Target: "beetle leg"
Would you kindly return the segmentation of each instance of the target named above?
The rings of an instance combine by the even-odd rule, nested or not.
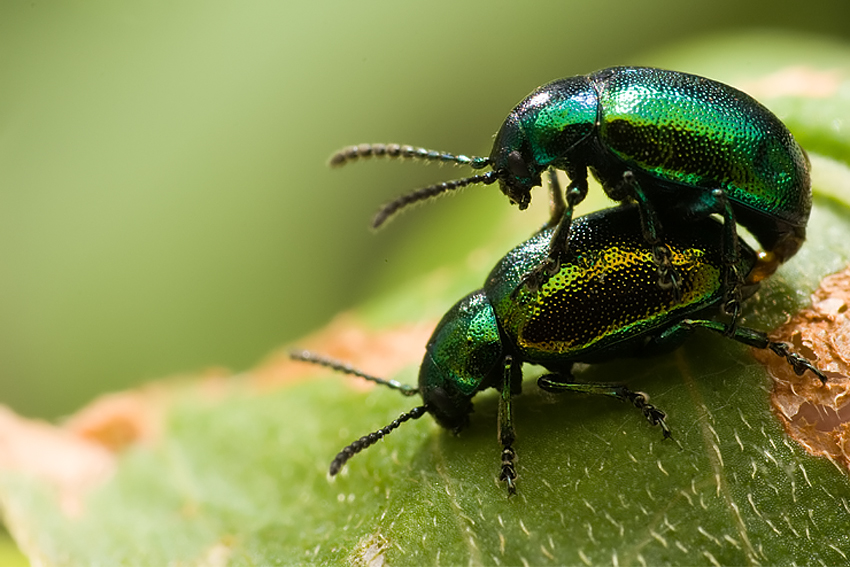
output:
[[[548,256],[544,261],[525,276],[522,283],[528,290],[535,292],[553,275],[559,271],[561,259],[568,251],[568,241],[574,208],[586,197],[588,189],[586,171],[583,176],[576,175],[565,191],[566,203],[556,227],[551,237]],[[551,208],[553,216],[548,223],[553,225],[555,220],[554,216],[559,207],[556,202]],[[560,195],[560,184],[555,180],[557,193]],[[551,173],[550,182],[555,178],[555,172]],[[518,291],[519,286],[514,294]]]
[[[724,299],[721,308],[723,314],[730,317],[730,321],[727,331],[727,335],[733,336],[737,325],[737,319],[740,313],[740,303],[742,299],[741,288],[743,281],[735,265],[731,264],[726,266],[724,281]]]
[[[537,386],[548,392],[557,393],[572,392],[607,396],[631,403],[640,410],[651,425],[659,425],[662,429],[664,439],[672,437],[671,432],[665,421],[665,412],[648,403],[646,394],[633,391],[625,386],[617,384],[573,382],[559,374],[550,374],[539,377]]]
[[[516,493],[515,483],[517,476],[515,465],[516,453],[512,446],[515,440],[511,401],[512,395],[522,381],[521,369],[522,361],[515,361],[511,355],[507,355],[504,360],[504,373],[498,412],[499,417],[498,426],[498,439],[502,446],[500,480],[506,483],[509,496]]]
[[[763,332],[743,327],[735,327],[721,322],[705,320],[696,320],[684,319],[677,327],[692,330],[698,328],[704,328],[712,331],[752,347],[760,349],[767,349],[784,358],[793,369],[797,375],[801,375],[807,370],[811,371],[823,384],[827,383],[827,377],[813,363],[802,356],[792,351],[790,345],[786,343],[773,341]]]
[[[549,256],[550,261],[559,263],[561,255],[566,253],[568,246],[568,240],[574,207],[584,200],[588,191],[586,172],[583,176],[576,176],[570,183],[565,193],[566,206],[550,241]],[[557,272],[559,265],[549,274],[551,275]]]
[[[724,219],[724,229],[722,243],[723,262],[725,267],[724,282],[724,298],[721,308],[722,313],[731,318],[726,334],[731,337],[734,335],[737,318],[740,312],[740,304],[742,300],[741,288],[744,282],[742,277],[737,268],[739,257],[739,247],[737,231],[737,226],[733,209],[727,198],[725,191],[721,189],[716,189],[711,193],[717,204],[717,211]]]
[[[652,205],[641,188],[634,175],[631,171],[624,171],[623,176],[623,184],[631,190],[627,193],[638,203],[644,240],[652,246],[653,260],[657,268],[658,288],[672,290],[675,302],[681,302],[681,278],[672,263],[672,254],[669,248],[663,241],[661,224]]]
[[[558,179],[556,170],[553,168],[549,168],[548,173],[549,181],[550,207],[550,219],[541,229],[556,227],[563,217],[566,210],[566,205],[560,183]]]

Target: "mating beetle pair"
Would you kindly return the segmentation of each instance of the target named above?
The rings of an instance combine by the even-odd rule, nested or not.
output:
[[[525,280],[526,285],[534,289],[555,271],[566,254],[573,209],[586,196],[588,170],[599,180],[610,199],[637,202],[642,214],[641,232],[656,254],[659,286],[679,289],[678,275],[673,268],[659,213],[698,218],[717,213],[724,218],[723,249],[726,284],[724,310],[733,317],[737,317],[740,287],[767,277],[802,246],[811,205],[808,158],[781,121],[752,97],[725,84],[694,75],[652,68],[615,67],[587,75],[558,80],[536,89],[510,112],[497,134],[490,157],[469,157],[407,146],[368,144],[346,148],[331,157],[331,165],[340,165],[357,158],[375,155],[467,164],[474,169],[492,168],[486,173],[419,189],[384,206],[372,223],[377,228],[395,212],[411,203],[469,184],[499,182],[502,192],[522,210],[529,205],[531,188],[541,184],[541,174],[548,169],[565,170],[571,181],[566,190],[566,207],[554,209],[548,226],[557,226],[547,255]],[[765,250],[746,283],[736,270],[737,222],[749,230]],[[561,192],[554,183],[549,189]]]
[[[474,394],[491,387],[500,390],[498,435],[502,448],[500,478],[513,494],[516,480],[512,396],[521,392],[523,362],[542,365],[552,372],[537,381],[546,391],[600,394],[631,402],[669,437],[664,413],[648,403],[644,395],[620,385],[574,382],[570,370],[576,362],[595,363],[619,357],[652,355],[677,348],[695,329],[704,328],[753,347],[768,349],[785,358],[799,375],[809,369],[824,383],[825,375],[786,344],[769,340],[764,333],[735,325],[741,301],[802,246],[811,205],[808,159],[783,124],[757,101],[730,87],[702,77],[657,69],[621,67],[552,82],[531,93],[510,113],[497,135],[490,157],[470,157],[398,145],[367,144],[345,148],[330,159],[334,166],[362,157],[383,156],[458,163],[489,172],[420,189],[388,203],[373,220],[376,227],[406,205],[470,184],[498,182],[510,201],[523,209],[529,205],[531,188],[541,184],[543,172],[550,172],[551,217],[544,229],[506,255],[492,271],[483,288],[462,299],[445,315],[429,341],[420,371],[418,389],[367,375],[339,363],[308,353],[293,353],[294,358],[322,364],[422,398],[424,403],[340,451],[330,468],[335,475],[349,459],[407,421],[431,413],[440,425],[458,432],[467,425]],[[588,170],[599,180],[610,198],[629,204],[573,220],[573,209],[587,194]],[[766,252],[758,254],[737,236],[737,223],[749,229]],[[563,198],[554,170],[564,170],[571,180]],[[718,307],[732,318],[728,324],[710,319]],[[723,224],[709,217],[720,214]]]
[[[375,378],[309,353],[293,353],[293,357],[329,366],[388,386],[407,395],[419,394],[424,402],[383,428],[363,437],[342,450],[333,461],[330,472],[335,475],[350,457],[375,443],[403,423],[429,413],[444,427],[458,432],[467,425],[474,395],[491,387],[500,391],[498,437],[502,446],[501,478],[511,494],[515,490],[514,445],[515,436],[511,407],[512,397],[521,391],[523,362],[541,365],[553,373],[539,378],[538,385],[549,392],[575,392],[605,395],[633,403],[651,423],[662,426],[665,436],[669,435],[664,413],[646,402],[645,396],[622,385],[573,382],[570,368],[577,362],[595,363],[627,356],[649,356],[677,348],[694,330],[702,327],[753,347],[768,349],[785,358],[798,374],[810,369],[822,382],[827,378],[807,360],[792,352],[787,344],[771,341],[762,332],[705,319],[715,312],[724,295],[722,225],[709,217],[693,223],[672,222],[667,225],[667,243],[671,251],[671,263],[680,274],[680,295],[656,285],[653,249],[642,238],[640,213],[636,205],[626,205],[575,219],[570,232],[570,253],[550,279],[536,291],[526,289],[522,282],[526,272],[546,258],[553,229],[545,229],[508,253],[492,270],[483,288],[461,299],[440,321],[428,343],[419,373],[419,389]],[[741,241],[735,267],[746,276],[757,263],[757,254]]]

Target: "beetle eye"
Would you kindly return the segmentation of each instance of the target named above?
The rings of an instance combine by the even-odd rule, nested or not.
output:
[[[456,403],[449,394],[441,387],[428,391],[426,403],[429,407],[429,411],[438,423],[448,429],[456,430],[462,428],[468,422],[468,415],[471,410],[471,404],[466,400],[466,408],[459,408]]]
[[[447,417],[451,416],[455,413],[455,409],[448,394],[442,387],[439,387],[429,391],[427,403],[434,408],[434,414]]]
[[[512,175],[521,178],[527,178],[531,176],[525,161],[519,151],[514,150],[508,154],[507,159],[508,168]]]

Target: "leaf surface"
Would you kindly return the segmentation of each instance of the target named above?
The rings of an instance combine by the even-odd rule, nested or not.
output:
[[[850,555],[850,484],[846,470],[826,459],[812,456],[787,435],[771,406],[772,378],[747,348],[718,336],[700,332],[676,353],[648,360],[621,360],[584,368],[576,376],[589,381],[626,381],[666,411],[677,442],[666,441],[635,409],[608,399],[543,393],[534,386],[538,370],[527,366],[524,392],[515,402],[520,493],[510,499],[496,480],[500,447],[496,441],[496,392],[478,395],[470,428],[458,438],[438,428],[429,417],[408,424],[351,461],[340,476],[329,481],[326,468],[338,450],[357,437],[387,424],[416,403],[383,388],[365,388],[357,380],[284,360],[282,354],[244,375],[195,377],[163,383],[103,400],[59,428],[3,414],[7,458],[0,464],[0,501],[9,529],[32,561],[47,565],[192,564],[508,564],[840,564]],[[850,261],[850,152],[846,145],[847,116],[850,69],[840,47],[833,46],[812,59],[824,65],[805,67],[810,76],[837,76],[826,96],[801,93],[759,98],[777,109],[812,151],[816,198],[806,246],[745,305],[744,325],[772,330],[803,306],[824,276],[841,269]],[[363,305],[299,344],[346,360],[370,372],[412,383],[430,330],[447,307],[477,286],[498,257],[529,233],[505,206],[505,228],[487,249],[473,252],[468,263],[447,269]],[[697,58],[687,46],[677,52],[695,63],[674,65],[698,73],[724,68],[711,76],[735,83],[748,66],[728,64],[723,49]],[[767,55],[776,44],[739,41],[734,51],[764,62],[760,77],[782,77],[784,63]],[[802,42],[794,53],[810,53]]]

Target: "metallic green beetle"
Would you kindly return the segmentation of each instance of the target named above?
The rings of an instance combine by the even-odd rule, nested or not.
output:
[[[659,286],[679,288],[678,275],[671,265],[670,251],[659,216],[699,218],[716,213],[723,217],[726,227],[722,236],[727,294],[723,310],[736,317],[744,275],[737,273],[737,222],[749,230],[764,249],[747,283],[754,283],[770,275],[802,246],[811,206],[809,166],[805,153],[779,119],[750,96],[727,85],[695,75],[653,68],[613,67],[587,75],[561,79],[538,88],[511,111],[497,134],[490,157],[473,157],[392,144],[364,144],[343,149],[331,158],[331,165],[341,165],[358,157],[377,156],[412,158],[469,165],[474,169],[492,168],[485,173],[416,190],[386,205],[373,220],[376,227],[408,204],[472,183],[499,183],[503,193],[522,210],[529,205],[531,188],[541,184],[544,171],[563,170],[570,179],[564,207],[554,174],[551,190],[558,193],[548,226],[557,226],[547,256],[526,278],[527,287],[536,288],[558,269],[558,264],[566,255],[569,229],[574,208],[587,194],[588,169],[601,183],[608,196],[617,201],[637,201],[643,214],[642,233],[655,252]]]
[[[468,425],[474,395],[492,386],[500,391],[498,436],[502,447],[500,478],[513,494],[516,481],[512,397],[521,391],[523,361],[541,365],[553,373],[539,378],[538,385],[547,391],[588,393],[608,396],[633,403],[652,424],[661,426],[665,436],[669,436],[664,413],[647,402],[645,396],[622,385],[574,382],[570,374],[573,363],[594,363],[627,356],[646,356],[669,351],[679,346],[695,329],[704,328],[757,348],[768,349],[785,358],[798,374],[810,369],[822,382],[827,379],[812,363],[792,352],[788,344],[770,341],[764,333],[698,317],[709,316],[723,299],[723,262],[720,240],[723,225],[709,217],[690,223],[670,223],[667,227],[667,244],[671,251],[671,263],[681,276],[680,295],[656,285],[653,251],[642,236],[640,215],[637,206],[625,205],[576,219],[570,233],[570,253],[553,276],[536,292],[526,289],[522,282],[528,269],[540,263],[547,255],[552,229],[545,229],[507,254],[489,275],[483,288],[465,297],[449,310],[434,330],[420,368],[418,388],[369,376],[345,365],[305,352],[291,353],[294,358],[318,363],[377,382],[410,395],[420,394],[424,404],[404,414],[390,424],[351,443],[331,463],[330,474],[334,476],[351,457],[379,440],[404,422],[430,413],[442,427],[458,432]],[[756,263],[756,253],[742,242],[735,267],[746,276]]]

